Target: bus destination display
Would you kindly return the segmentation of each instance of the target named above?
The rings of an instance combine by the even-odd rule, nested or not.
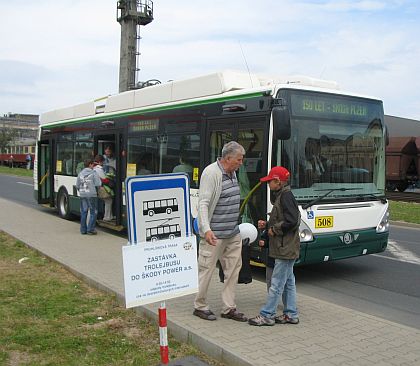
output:
[[[297,94],[291,96],[291,104],[293,116],[318,116],[323,118],[354,119],[358,120],[369,121],[379,115],[380,108],[380,104],[367,101],[366,102],[355,100],[310,94],[306,95],[295,95]]]
[[[149,120],[141,120],[129,123],[129,131],[132,132],[142,132],[153,131],[157,131],[158,129],[159,120],[157,119],[151,119]]]

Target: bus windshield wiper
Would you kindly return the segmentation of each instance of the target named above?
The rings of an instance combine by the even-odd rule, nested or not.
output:
[[[306,209],[317,203],[322,200],[327,196],[333,192],[336,191],[340,191],[357,190],[361,188],[347,188],[341,187],[343,188],[336,188],[328,190],[326,193],[319,197],[302,206],[302,209]],[[323,190],[316,190],[319,191],[325,191]]]
[[[379,201],[384,204],[388,203],[387,202],[387,199],[384,197],[379,197],[375,195],[372,193],[361,193],[363,194],[359,194],[356,196],[361,198],[365,197],[369,197],[374,198],[374,199]]]

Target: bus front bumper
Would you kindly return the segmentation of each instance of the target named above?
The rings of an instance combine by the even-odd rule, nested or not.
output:
[[[389,232],[377,233],[375,228],[362,230],[341,232],[322,234],[315,234],[313,242],[301,243],[300,256],[295,265],[301,265],[318,263],[343,259],[382,252],[386,249],[388,242]],[[251,247],[251,264],[255,266],[264,266],[268,250],[262,249],[255,245]]]
[[[306,243],[301,243],[301,255],[297,264],[306,264],[317,263],[336,260],[365,255],[382,252],[386,249],[388,241],[389,232],[377,233],[375,228],[362,230],[314,235],[314,241]]]

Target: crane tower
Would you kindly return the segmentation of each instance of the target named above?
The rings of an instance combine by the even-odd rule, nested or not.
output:
[[[117,20],[121,26],[120,64],[119,79],[119,92],[123,92],[131,89],[135,89],[137,81],[136,77],[139,70],[140,40],[140,27],[148,24],[153,21],[153,1],[147,0],[119,0],[117,3]]]

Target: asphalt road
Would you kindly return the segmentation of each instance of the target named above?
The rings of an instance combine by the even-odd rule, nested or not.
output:
[[[33,187],[33,179],[29,177],[9,176],[0,174],[0,195],[1,197],[21,204],[26,206],[33,207],[38,207],[33,195],[34,190]]]
[[[295,272],[297,281],[298,292],[340,305],[397,322],[420,329],[420,229],[391,225],[390,238],[388,249],[383,253],[296,268]],[[33,187],[31,178],[0,175],[0,197],[31,207],[40,209],[40,214],[46,214],[45,210],[41,210],[33,198]],[[260,268],[254,268],[254,280],[264,281],[265,270]]]

